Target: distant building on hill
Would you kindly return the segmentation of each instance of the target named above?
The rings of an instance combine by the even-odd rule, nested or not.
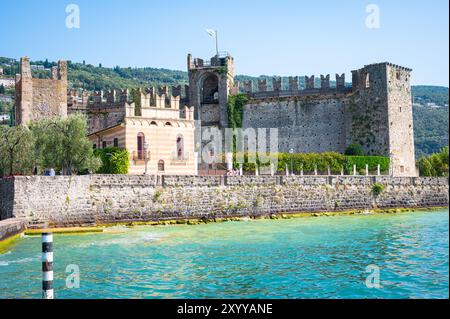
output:
[[[0,121],[9,121],[10,119],[10,115],[8,114],[0,114]]]
[[[12,102],[13,100],[13,98],[11,96],[7,95],[0,94],[0,101],[3,102]]]
[[[9,88],[14,86],[15,84],[15,79],[13,78],[0,78],[0,85],[2,85],[6,88]]]

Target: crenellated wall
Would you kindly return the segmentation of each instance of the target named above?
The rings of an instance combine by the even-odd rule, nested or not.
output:
[[[367,155],[391,157],[394,176],[417,176],[415,164],[410,74],[411,69],[385,62],[367,65],[360,69],[352,71],[352,87],[345,87],[345,75],[336,75],[336,87],[330,87],[330,76],[320,75],[320,87],[315,87],[315,75],[305,76],[305,89],[299,88],[297,78],[289,78],[289,90],[282,90],[281,78],[273,78],[272,88],[269,92],[266,79],[258,80],[258,91],[253,91],[252,82],[244,82],[244,91],[249,99],[243,110],[243,128],[278,128],[279,151],[288,152],[292,147],[295,153],[343,152],[352,142],[361,145]]]
[[[380,176],[185,176],[123,175],[89,175],[68,177],[64,176],[49,177],[45,176],[13,177],[15,179],[0,179],[0,198],[10,199],[0,203],[1,216],[28,218],[31,223],[39,223],[48,222],[50,226],[70,226],[132,221],[142,221],[187,218],[206,218],[261,215],[276,213],[379,209],[386,208],[448,206],[448,178],[388,177]],[[372,186],[376,181],[384,186],[384,191],[378,196],[373,195]]]
[[[86,114],[88,119],[88,130],[90,134],[109,128],[123,122],[126,116],[138,116],[149,117],[154,116],[155,109],[158,109],[159,117],[163,117],[163,112],[167,113],[167,119],[177,118],[181,115],[182,118],[186,118],[186,112],[184,106],[188,104],[186,98],[189,89],[188,85],[183,89],[180,85],[171,87],[165,86],[156,88],[150,87],[143,89],[137,89],[131,92],[128,89],[90,92],[79,92],[75,90],[68,91],[68,113],[82,112]],[[177,112],[169,112],[175,110]]]
[[[271,89],[269,89],[269,84],[267,79],[258,79],[255,88],[252,81],[237,82],[234,88],[234,92],[242,92],[248,95],[252,99],[260,99],[280,97],[287,97],[304,96],[328,94],[337,94],[348,93],[352,91],[352,87],[345,87],[345,74],[335,74],[335,86],[330,86],[330,75],[320,75],[320,85],[316,87],[315,75],[307,76],[304,77],[305,85],[304,89],[300,87],[299,79],[297,76],[288,78],[287,89],[282,89],[286,87],[282,82],[282,78],[278,77],[274,77],[271,82]]]

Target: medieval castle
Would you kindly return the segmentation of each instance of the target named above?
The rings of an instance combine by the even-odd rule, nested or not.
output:
[[[324,152],[332,151],[342,153],[351,142],[361,144],[368,155],[390,156],[392,165],[392,174],[396,176],[416,176],[410,78],[411,69],[386,62],[368,65],[352,72],[352,86],[346,86],[345,74],[336,75],[335,85],[330,84],[330,75],[320,76],[320,87],[316,87],[315,75],[305,77],[305,85],[300,89],[298,77],[291,77],[284,87],[281,78],[274,78],[271,84],[259,79],[256,89],[251,81],[240,83],[234,83],[234,60],[229,54],[217,55],[208,61],[193,57],[189,54],[187,58],[189,85],[176,87],[148,88],[131,95],[127,89],[90,94],[67,90],[67,64],[61,60],[53,70],[53,79],[33,79],[28,58],[21,59],[21,74],[16,77],[16,124],[51,116],[62,116],[74,112],[87,113],[89,134],[94,147],[117,146],[127,148],[132,155],[130,173],[143,173],[143,162],[149,160],[149,171],[179,174],[196,174],[198,165],[195,159],[197,144],[195,133],[200,127],[229,128],[227,107],[229,95],[241,92],[247,95],[248,101],[243,108],[242,128],[278,128],[279,152],[287,152],[292,149],[297,153]]]

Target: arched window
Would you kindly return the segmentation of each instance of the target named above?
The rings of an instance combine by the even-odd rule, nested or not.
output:
[[[182,135],[181,134],[177,136],[176,141],[177,158],[178,160],[182,160],[184,157],[184,140]]]
[[[158,171],[164,171],[165,169],[164,165],[164,161],[162,159],[158,161]]]
[[[144,148],[145,138],[144,134],[140,132],[137,136],[137,153],[139,161],[144,159]]]
[[[167,122],[166,121],[165,126],[171,126],[173,125],[169,122]]]
[[[204,103],[213,103],[217,102],[218,96],[218,84],[218,78],[215,74],[211,74],[204,80],[202,88],[203,102]]]
[[[157,126],[157,123],[154,121],[153,121],[149,124],[152,126]]]

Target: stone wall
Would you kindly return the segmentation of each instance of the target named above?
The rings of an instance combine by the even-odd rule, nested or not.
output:
[[[347,145],[346,140],[346,123],[345,119],[346,103],[346,98],[344,94],[334,94],[336,95],[302,96],[284,98],[252,99],[244,106],[243,119],[243,128],[278,128],[278,148],[280,152],[288,152],[291,147],[296,153],[337,152],[343,153]]]
[[[12,178],[6,178],[4,179],[0,179],[0,220],[3,220],[12,217],[13,208],[14,204],[14,179]]]
[[[50,226],[71,226],[130,221],[143,221],[165,219],[240,216],[290,212],[330,211],[380,208],[448,206],[448,178],[418,178],[400,177],[396,178],[372,176],[319,176],[246,176],[240,177],[212,176],[91,175],[68,177],[61,176],[51,177],[41,176],[15,177],[13,184],[11,179],[0,180],[1,199],[13,197],[13,201],[1,201],[2,217],[28,218],[32,224],[48,222]],[[386,189],[378,196],[373,196],[372,185],[376,182],[383,184]]]

